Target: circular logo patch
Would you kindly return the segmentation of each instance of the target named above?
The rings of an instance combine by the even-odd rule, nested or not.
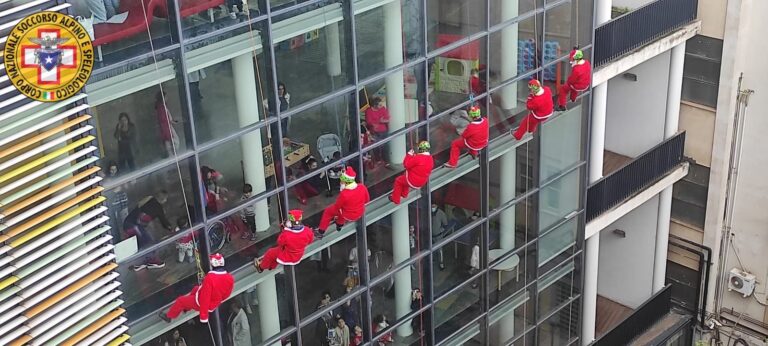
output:
[[[94,52],[90,36],[84,27],[74,18],[57,12],[43,11],[31,15],[22,19],[10,32],[4,48],[4,61],[6,72],[12,84],[22,93],[30,98],[40,101],[49,102],[59,101],[74,96],[84,87],[91,75],[94,63]]]

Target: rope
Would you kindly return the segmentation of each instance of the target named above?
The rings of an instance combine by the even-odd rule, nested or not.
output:
[[[180,185],[183,180],[179,161],[178,160],[178,151],[174,142],[173,137],[174,131],[170,120],[171,116],[167,106],[167,102],[162,83],[159,84],[161,98],[165,114],[165,120],[171,130],[171,146],[172,150]],[[155,72],[159,75],[159,69],[151,31],[149,27],[149,22],[145,19],[145,24],[149,40]],[[199,252],[196,245],[194,250],[198,284],[201,283],[204,272],[202,268]],[[183,186],[180,186],[185,207],[185,211],[187,216],[188,224],[192,226],[192,219],[189,210],[186,193]],[[210,324],[206,322],[210,334],[212,343],[216,345],[216,339],[213,334]],[[143,10],[144,18],[147,18],[147,10],[144,2],[140,1]],[[197,241],[194,230],[191,233],[193,244],[197,244]]]

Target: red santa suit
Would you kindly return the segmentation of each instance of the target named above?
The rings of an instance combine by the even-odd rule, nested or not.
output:
[[[209,313],[214,311],[221,303],[229,297],[233,289],[234,283],[234,277],[223,268],[224,262],[224,257],[220,254],[215,254],[210,256],[211,264],[214,269],[208,272],[200,285],[194,286],[188,294],[177,298],[165,316],[166,322],[176,318],[183,312],[193,310],[198,311],[200,315],[200,322],[204,323],[208,322]]]
[[[335,219],[335,223],[340,228],[345,222],[358,220],[365,213],[365,206],[370,200],[370,196],[368,190],[364,185],[354,182],[344,185],[335,203],[326,208],[322,215],[318,229],[322,234],[327,229],[331,221]],[[342,177],[354,180],[357,175],[351,167],[347,167]]]
[[[488,145],[489,129],[489,125],[486,118],[479,118],[478,120],[474,120],[469,123],[464,131],[462,132],[461,137],[455,140],[451,143],[450,156],[448,163],[448,166],[456,167],[461,149],[467,149],[471,155],[476,156],[480,150],[484,149]]]
[[[591,72],[592,74],[590,63],[585,59],[581,59],[574,62],[572,68],[571,72],[565,84],[561,86],[558,92],[558,106],[562,107],[566,107],[566,95],[570,95],[571,102],[574,102],[579,93],[583,92],[589,89],[591,82]],[[575,51],[570,54],[572,58]]]
[[[314,239],[313,231],[300,223],[302,211],[298,210],[291,210],[289,213],[289,219],[294,220],[287,222],[277,240],[277,246],[270,248],[265,254],[263,258],[258,264],[259,271],[266,270],[272,270],[276,268],[278,264],[287,265],[295,265],[299,264],[304,254],[306,248]]]
[[[532,80],[528,85],[536,84],[539,88],[538,92],[529,95],[526,104],[527,108],[529,112],[523,120],[518,128],[513,134],[516,139],[519,140],[528,132],[533,133],[536,129],[538,124],[546,120],[553,112],[554,106],[551,92],[549,88],[545,86],[540,86],[536,80]]]
[[[405,173],[397,177],[394,182],[393,191],[390,198],[395,204],[399,204],[401,199],[408,196],[410,188],[418,189],[425,185],[429,179],[429,177],[434,166],[434,161],[429,152],[416,153],[410,152],[404,157],[403,164],[405,169]]]

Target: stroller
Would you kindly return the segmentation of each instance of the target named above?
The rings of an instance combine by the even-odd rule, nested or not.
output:
[[[319,156],[324,164],[332,161],[334,153],[338,152],[340,155],[342,152],[342,144],[340,138],[335,134],[330,133],[319,136],[317,140],[317,148]],[[335,166],[327,169],[323,174],[328,190],[327,196],[331,196],[333,193],[333,187],[339,185],[339,175],[344,169],[344,163],[343,162]]]

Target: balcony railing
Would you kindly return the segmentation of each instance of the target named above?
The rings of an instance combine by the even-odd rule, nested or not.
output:
[[[627,345],[631,341],[643,333],[670,312],[671,308],[671,286],[668,285],[645,302],[619,324],[600,338],[593,342],[590,346],[606,346]]]
[[[595,29],[594,46],[594,60],[595,66],[600,66],[658,39],[691,22],[696,19],[698,0],[657,0],[614,19]]]
[[[681,132],[646,152],[624,166],[594,183],[588,189],[587,196],[586,217],[588,222],[638,193],[662,178],[683,162],[683,152],[685,140],[685,132]]]

